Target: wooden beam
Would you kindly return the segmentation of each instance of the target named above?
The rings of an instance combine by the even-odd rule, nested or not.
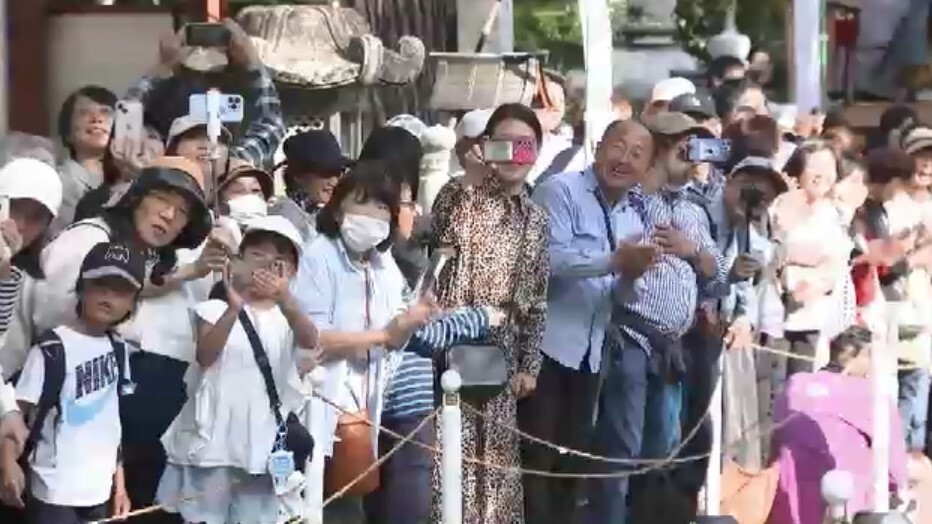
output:
[[[9,70],[9,126],[10,130],[43,135],[49,135],[50,114],[46,106],[47,78],[47,13],[48,0],[7,0],[8,36]]]
[[[205,11],[206,19],[210,21],[218,21],[223,19],[227,13],[227,0],[205,0]]]

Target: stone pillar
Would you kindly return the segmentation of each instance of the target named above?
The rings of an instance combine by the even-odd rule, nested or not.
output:
[[[488,16],[496,3],[496,0],[457,0],[457,27],[458,35],[457,39],[459,52],[473,52]],[[513,12],[513,0],[500,0],[501,4],[498,19],[487,41],[484,51],[496,53],[514,51]]]
[[[671,27],[675,27],[674,22],[674,10],[676,6],[676,0],[629,0],[629,13],[633,10],[643,13],[644,20],[653,23],[665,25]]]

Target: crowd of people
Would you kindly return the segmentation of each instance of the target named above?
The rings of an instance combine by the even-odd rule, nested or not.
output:
[[[372,132],[357,159],[348,158],[328,130],[306,130],[286,138],[279,94],[245,33],[230,20],[229,67],[217,81],[241,86],[249,118],[212,138],[208,123],[172,106],[191,93],[183,40],[165,39],[157,65],[121,98],[103,87],[83,86],[64,102],[58,120],[59,153],[42,137],[10,136],[0,178],[0,422],[0,520],[5,523],[72,524],[130,515],[134,523],[273,524],[301,517],[301,471],[315,447],[325,453],[325,523],[415,524],[440,521],[438,376],[468,351],[498,354],[505,381],[463,391],[463,516],[467,524],[692,522],[709,464],[695,459],[628,476],[651,459],[710,455],[714,431],[707,414],[717,386],[724,392],[724,458],[747,469],[774,467],[779,475],[769,521],[802,524],[820,522],[824,508],[817,486],[823,472],[842,466],[856,477],[851,512],[870,506],[869,355],[895,304],[900,322],[898,410],[892,410],[891,483],[899,497],[909,499],[908,463],[921,464],[925,450],[932,344],[932,132],[905,106],[889,109],[870,136],[863,136],[838,114],[786,116],[769,103],[759,75],[748,75],[745,57],[718,58],[702,86],[680,77],[659,81],[642,108],[628,100],[589,156],[562,121],[562,87],[551,81],[530,106],[508,104],[464,114],[456,127],[453,167],[429,208],[422,207],[423,123],[400,117]],[[117,100],[136,100],[145,108],[145,132],[136,142],[113,139]],[[413,439],[364,476],[397,443],[399,434]],[[750,435],[748,431],[777,421],[772,433]],[[766,348],[784,348],[793,358],[776,357]],[[318,388],[308,403],[310,374]],[[280,147],[286,161],[272,165]]]

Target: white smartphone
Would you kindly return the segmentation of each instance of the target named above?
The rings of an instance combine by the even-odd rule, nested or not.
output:
[[[483,158],[486,162],[495,163],[503,163],[512,162],[514,154],[512,142],[506,141],[490,141],[485,142],[483,145]]]
[[[244,118],[244,100],[242,96],[233,94],[220,94],[219,112],[220,122],[227,123],[235,123],[242,122]],[[208,122],[209,109],[208,96],[205,92],[200,94],[192,94],[189,98],[189,116],[196,121]]]
[[[141,152],[142,142],[145,135],[143,115],[144,111],[142,103],[137,100],[119,100],[116,105],[116,112],[114,122],[114,136],[115,146],[118,151],[127,151],[127,148],[131,143],[134,147],[132,151]]]
[[[10,200],[8,196],[0,196],[0,222],[2,222],[10,219]]]

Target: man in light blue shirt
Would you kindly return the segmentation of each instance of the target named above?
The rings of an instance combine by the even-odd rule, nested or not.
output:
[[[635,244],[644,233],[640,218],[627,202],[626,195],[630,188],[641,182],[639,176],[651,162],[653,150],[650,134],[639,123],[617,121],[607,129],[598,148],[594,166],[582,172],[567,172],[550,177],[534,191],[534,200],[548,213],[551,272],[548,293],[548,316],[542,349],[543,360],[535,394],[521,410],[527,431],[541,438],[574,449],[586,448],[588,442],[601,362],[605,328],[611,313],[611,293],[618,279],[636,279],[652,264],[653,249]],[[539,477],[525,477],[526,520],[536,524],[575,522],[578,483],[571,479],[550,479]],[[524,464],[531,469],[566,472],[575,466],[554,450],[529,444],[525,450]]]

